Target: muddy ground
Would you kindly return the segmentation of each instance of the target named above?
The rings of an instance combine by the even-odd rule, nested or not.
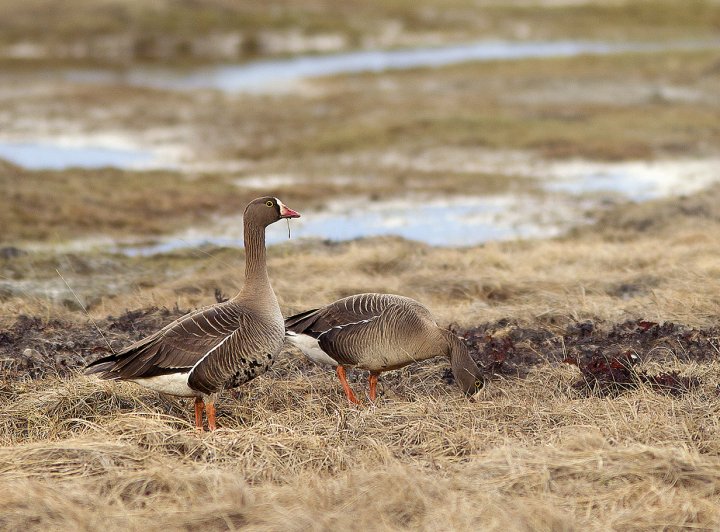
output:
[[[612,324],[588,320],[562,327],[527,327],[507,318],[468,328],[450,325],[451,329],[464,339],[474,360],[484,371],[486,381],[499,378],[525,378],[531,368],[544,364],[568,363],[578,366],[580,376],[575,386],[577,390],[607,395],[633,388],[642,382],[648,383],[659,391],[680,394],[697,385],[698,381],[662,369],[674,360],[684,363],[699,363],[717,360],[720,348],[720,328],[694,328],[672,323],[658,323],[641,319]],[[0,331],[0,367],[3,379],[14,380],[35,379],[53,375],[65,377],[75,374],[90,362],[146,336],[188,312],[176,306],[172,308],[151,307],[127,311],[119,316],[109,316],[103,320],[80,323],[55,318],[48,320],[35,316],[20,315],[8,329]],[[291,369],[312,374],[314,370],[312,363],[301,358]],[[451,386],[455,382],[449,368],[437,373],[437,378]],[[399,377],[396,372],[388,372],[383,379],[388,385]],[[359,381],[363,372],[357,371],[351,373],[351,380]],[[279,378],[283,378],[283,365],[272,370]],[[656,369],[650,372],[638,369],[649,363]],[[216,291],[215,298],[222,301],[223,295]],[[298,355],[289,347],[290,356]]]

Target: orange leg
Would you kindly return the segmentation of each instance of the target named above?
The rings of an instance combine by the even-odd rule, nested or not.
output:
[[[369,397],[372,402],[376,399],[376,391],[378,380],[378,373],[370,373],[369,378]]]
[[[344,390],[347,398],[351,403],[356,404],[360,404],[360,403],[352,391],[347,380],[346,375],[345,369],[342,365],[338,365],[336,369],[337,374],[340,380]]]
[[[203,420],[202,415],[203,417],[204,405],[203,399],[199,397],[195,397],[195,422],[196,428],[203,432]]]
[[[209,402],[206,406],[207,411],[208,425],[209,430],[212,431],[216,430],[217,426],[216,425],[216,411],[213,403]]]

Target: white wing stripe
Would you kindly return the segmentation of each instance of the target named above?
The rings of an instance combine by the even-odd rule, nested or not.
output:
[[[211,354],[216,350],[222,346],[226,341],[232,337],[235,332],[234,332],[229,335],[224,338],[224,339],[211,349],[199,359],[197,363],[192,367],[189,373],[191,374],[200,363]]]
[[[219,333],[222,334],[224,331],[221,330],[216,327],[215,326],[212,322],[212,321],[208,319],[206,323],[214,330]]]
[[[367,319],[348,323],[332,327],[329,329],[319,334],[317,338],[319,339],[322,335],[327,333],[334,329],[342,329],[347,326],[359,324],[368,323],[380,317],[382,315],[377,315]]]
[[[188,331],[183,322],[180,322],[179,324],[185,333],[198,337],[202,337],[202,335],[195,333],[191,331]]]

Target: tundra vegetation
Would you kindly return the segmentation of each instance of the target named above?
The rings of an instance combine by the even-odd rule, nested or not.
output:
[[[651,41],[713,37],[720,27],[720,7],[713,1],[524,2],[425,2],[301,2],[241,3],[220,1],[147,3],[130,1],[70,2],[59,12],[53,2],[2,0],[1,42],[10,47],[26,41],[51,50],[75,42],[77,57],[4,57],[0,78],[0,128],[4,140],[59,137],[131,138],[138,146],[171,155],[172,166],[143,170],[104,168],[35,170],[0,161],[0,528],[7,529],[421,529],[633,529],[720,528],[720,185],[639,202],[615,194],[589,204],[569,230],[554,238],[496,241],[465,247],[438,247],[390,236],[339,242],[298,238],[270,247],[267,266],[285,316],[361,291],[393,292],[419,299],[467,342],[473,357],[486,371],[486,386],[472,399],[461,395],[442,357],[383,374],[376,404],[348,405],[332,371],[312,364],[289,347],[269,372],[218,402],[218,431],[198,435],[186,400],[163,396],[130,384],[103,382],[80,375],[83,364],[160,328],[186,311],[232,295],[241,287],[243,249],[216,246],[190,247],[145,256],[124,254],[117,243],[141,244],[234,218],[250,198],[271,193],[303,213],[320,213],[334,202],[394,200],[412,210],[415,198],[521,193],[547,201],[542,164],[581,159],[607,163],[720,158],[720,52],[715,49],[482,63],[308,80],[280,94],[228,94],[209,90],[179,91],[87,83],[37,74],[57,59],[76,66],[114,60],[83,55],[103,37],[122,38],[133,27],[130,55],[116,59],[124,66],[159,60],[180,63],[211,60],[193,51],[210,35],[239,31],[244,37],[235,59],[292,53],[269,45],[277,35],[341,35],[339,49],[467,40],[471,37],[641,39]],[[534,177],[483,162],[494,152],[532,158],[540,173]],[[359,395],[365,388],[366,375],[354,371],[350,383]]]

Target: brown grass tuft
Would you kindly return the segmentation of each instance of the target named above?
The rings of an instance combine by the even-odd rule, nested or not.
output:
[[[674,526],[714,527],[720,524],[720,424],[713,413],[719,408],[717,362],[701,365],[672,361],[673,367],[700,379],[702,386],[680,397],[661,395],[645,386],[615,398],[582,397],[572,388],[578,369],[564,364],[539,366],[524,379],[496,379],[470,401],[440,378],[445,361],[429,361],[410,371],[393,372],[383,379],[382,396],[375,406],[359,408],[348,406],[332,373],[291,357],[279,363],[274,371],[245,387],[239,401],[224,395],[218,403],[220,430],[199,435],[190,425],[191,402],[162,397],[131,384],[114,384],[85,377],[4,383],[0,461],[0,524],[4,528],[91,528],[100,524],[113,528],[291,529],[459,529],[484,528],[557,529]]]

